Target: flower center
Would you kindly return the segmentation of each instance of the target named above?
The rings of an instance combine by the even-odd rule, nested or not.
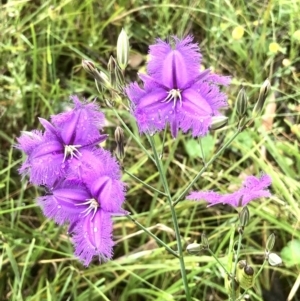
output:
[[[81,154],[78,150],[81,146],[82,145],[65,145],[64,148],[64,156],[63,161],[64,163],[66,159],[69,155],[71,158],[75,157],[77,158],[82,155]]]
[[[173,108],[177,107],[176,106],[177,101],[179,100],[180,107],[182,107],[182,99],[181,92],[183,92],[179,89],[173,89],[166,93],[168,94],[166,98],[161,101],[163,103],[170,103],[168,102],[173,101]]]
[[[87,199],[86,202],[80,203],[81,204],[76,204],[76,206],[84,206],[88,205],[88,207],[84,210],[80,213],[82,213],[84,217],[88,215],[93,211],[91,219],[92,221],[97,211],[100,206],[98,202],[94,198],[90,199]]]

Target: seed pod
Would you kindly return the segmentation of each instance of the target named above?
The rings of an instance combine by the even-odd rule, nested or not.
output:
[[[243,289],[248,289],[252,287],[253,286],[254,276],[254,271],[252,267],[247,265],[247,262],[244,260],[242,260],[238,262],[237,271],[237,279],[240,285]]]

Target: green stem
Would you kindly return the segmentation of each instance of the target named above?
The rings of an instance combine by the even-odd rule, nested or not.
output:
[[[175,206],[183,199],[190,189],[194,184],[208,168],[217,158],[231,143],[238,135],[241,131],[240,127],[227,142],[220,148],[216,154],[212,156],[212,157],[203,167],[195,177],[187,186],[180,195],[173,203],[173,206]]]
[[[224,271],[227,275],[227,276],[231,278],[232,277],[230,273],[229,273],[225,267],[215,255],[209,248],[207,250],[209,253],[216,261],[223,269]]]
[[[239,231],[238,247],[237,250],[234,264],[233,271],[233,279],[235,279],[237,267],[239,256],[240,251],[242,242],[242,231]],[[235,283],[236,282],[232,281],[232,299],[233,301],[237,300],[234,298],[236,297],[235,294]]]
[[[124,168],[124,172],[134,179],[138,182],[152,190],[162,195],[167,196],[167,194],[161,191],[146,183],[137,177],[135,176],[125,169]]]
[[[125,216],[132,221],[134,223],[146,233],[154,239],[159,245],[163,247],[169,252],[173,255],[178,258],[180,256],[166,244],[150,231],[137,221],[130,215]]]
[[[162,182],[165,191],[167,195],[167,198],[171,212],[174,227],[176,238],[179,257],[181,274],[184,287],[187,301],[191,301],[191,296],[189,290],[188,282],[186,272],[183,254],[182,244],[181,243],[181,239],[177,217],[174,206],[173,206],[168,184],[164,173],[163,168],[155,147],[155,146],[152,135],[148,138],[150,142],[152,147],[154,156],[156,163]]]
[[[114,113],[122,125],[126,130],[129,134],[135,141],[148,157],[156,164],[155,160],[154,159],[148,151],[142,144],[139,140],[134,134],[128,127],[120,116],[116,109],[112,107],[112,109]]]

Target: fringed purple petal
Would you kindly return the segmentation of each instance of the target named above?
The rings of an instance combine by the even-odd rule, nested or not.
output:
[[[167,83],[171,84],[171,81],[166,79],[165,72],[168,72],[170,67],[173,69],[174,65],[169,63],[173,60],[172,55],[167,60],[167,58],[172,52],[176,52],[176,58],[173,62],[179,64],[175,66],[177,82],[183,84],[189,79],[195,77],[195,74],[199,73],[201,59],[201,55],[197,44],[192,42],[194,37],[188,36],[181,40],[174,36],[172,42],[168,43],[158,39],[156,44],[150,46],[150,51],[149,52],[150,56],[150,60],[147,67],[147,70],[150,75],[156,78],[158,82]],[[169,86],[169,88],[180,88],[181,86],[176,87],[174,86]],[[174,40],[175,45],[172,48],[171,44]],[[184,74],[180,75],[181,68],[183,73]],[[173,77],[167,76],[170,80]]]
[[[211,107],[205,98],[203,98],[201,94],[197,91],[190,88],[190,89],[185,90],[182,94],[183,101],[182,102],[182,111],[186,112],[189,116],[201,117],[206,116],[210,116],[212,115],[212,111]]]
[[[166,56],[163,62],[162,71],[163,75],[162,79],[162,83],[166,86],[170,88],[181,89],[187,83],[189,79],[186,62],[183,55],[178,51],[177,50],[173,50]]]
[[[55,137],[57,137],[58,140],[60,136],[57,130],[50,122],[43,118],[38,118],[41,124],[42,124],[46,131],[47,132],[49,133]]]
[[[193,192],[186,198],[192,200],[204,200],[208,202],[210,207],[211,206],[222,203],[230,205],[234,207],[246,206],[249,202],[258,198],[265,197],[270,197],[271,195],[267,188],[272,182],[271,178],[267,175],[262,175],[260,179],[253,176],[248,176],[244,182],[243,187],[236,191],[237,192],[221,195],[215,192],[211,191],[206,192],[206,191]]]
[[[146,95],[146,91],[141,88],[140,87],[137,82],[134,82],[125,88],[125,91],[128,97],[133,103],[135,105],[137,105],[140,101],[140,99]]]
[[[62,113],[51,117],[53,124],[58,128],[64,144],[69,145],[88,145],[92,141],[99,139],[100,134],[99,132],[102,128],[104,124],[104,114],[98,110],[100,109],[95,102],[80,102],[77,96],[72,97],[75,107],[71,111]]]
[[[88,266],[94,256],[98,256],[100,262],[106,261],[112,258],[113,253],[113,249],[114,243],[112,239],[112,233],[113,227],[112,220],[110,214],[102,210],[98,210],[92,220],[90,216],[88,216],[79,220],[73,229],[74,234],[73,237],[73,241],[75,248],[75,254],[84,265]]]
[[[210,106],[213,113],[213,115],[218,115],[218,111],[220,108],[224,108],[228,106],[227,101],[227,95],[221,92],[220,91],[219,87],[213,84],[206,82],[197,82],[190,88],[192,89],[201,95],[201,98],[205,100],[209,105]]]
[[[219,194],[215,192],[211,191],[193,191],[195,192],[191,192],[187,197],[187,199],[192,200],[199,201],[204,200],[208,202],[209,203],[214,203],[212,204],[219,203],[220,199],[222,196]]]
[[[72,223],[77,220],[80,216],[82,211],[87,208],[79,204],[85,203],[91,196],[88,190],[82,185],[76,185],[72,183],[64,183],[60,185],[47,195],[38,198],[38,203],[42,208],[44,215],[54,220],[59,224],[63,224],[67,222],[71,222]]]
[[[186,133],[191,130],[192,136],[195,137],[204,136],[208,133],[209,127],[211,124],[211,117],[209,116],[205,116],[201,117],[191,116],[185,113],[178,113],[177,116],[179,127],[182,131],[184,133]]]
[[[64,162],[64,157],[63,150],[61,144],[57,141],[52,141],[46,142],[40,145],[32,152],[27,161],[30,166],[30,180],[33,184],[42,185],[46,185],[51,187],[54,182],[58,179],[63,177],[66,173],[68,164]]]
[[[22,134],[18,139],[17,137],[18,144],[15,145],[16,148],[20,150],[25,152],[26,155],[30,155],[34,149],[44,142],[44,137],[41,131],[34,130],[30,132],[22,132]]]

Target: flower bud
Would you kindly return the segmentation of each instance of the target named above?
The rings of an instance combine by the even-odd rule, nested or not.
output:
[[[267,78],[262,85],[260,91],[258,99],[253,110],[252,115],[254,117],[258,116],[262,111],[266,98],[271,88],[270,82]]]
[[[124,77],[122,71],[118,65],[116,61],[113,56],[111,56],[108,62],[107,66],[110,76],[110,81],[113,87],[119,89],[124,83]]]
[[[108,73],[113,73],[115,69],[116,63],[116,62],[113,56],[110,56],[109,60],[107,64],[107,70],[110,72]]]
[[[246,112],[247,108],[247,105],[248,99],[244,88],[245,87],[241,88],[238,94],[237,99],[237,112],[240,117],[244,116]]]
[[[121,70],[125,70],[126,67],[128,63],[129,57],[129,40],[127,35],[124,29],[123,28],[121,32],[119,35],[117,42],[117,61]]]
[[[94,64],[90,61],[86,60],[82,60],[82,66],[85,71],[93,76],[96,82],[99,83],[106,88],[109,89],[111,88],[111,85],[108,77],[104,72],[100,71],[97,70]]]
[[[243,230],[244,228],[247,224],[248,224],[250,216],[250,214],[249,210],[247,206],[244,206],[239,215],[240,225],[242,228]]]
[[[266,244],[266,252],[268,252],[272,250],[274,246],[275,242],[275,235],[273,232],[268,238]]]
[[[245,128],[251,124],[251,120],[250,122],[249,120],[246,116],[242,116],[244,117],[241,117],[239,121],[238,126],[240,130],[244,130]]]
[[[268,263],[272,266],[277,266],[282,264],[282,260],[281,257],[274,253],[270,253],[268,256]]]
[[[91,61],[85,60],[83,58],[82,62],[82,66],[85,71],[90,74],[93,75],[96,69],[94,64]]]
[[[213,116],[212,119],[211,127],[210,127],[212,130],[216,130],[225,126],[226,124],[227,126],[228,121],[228,117],[224,116]]]
[[[193,244],[189,244],[186,249],[187,252],[191,255],[199,255],[203,249],[202,245],[197,243],[191,243]]]
[[[116,152],[117,157],[119,160],[123,160],[125,156],[124,145],[124,132],[122,128],[118,126],[117,127],[115,131],[115,140],[117,145]]]

